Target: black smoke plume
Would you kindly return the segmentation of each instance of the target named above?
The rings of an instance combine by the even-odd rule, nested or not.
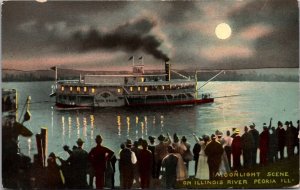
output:
[[[148,18],[143,18],[133,22],[129,22],[125,24],[120,26],[113,30],[108,32],[102,32],[95,29],[91,29],[87,32],[83,32],[79,31],[74,34],[72,38],[76,49],[81,52],[98,49],[115,50],[122,50],[128,52],[132,52],[140,50],[153,56],[158,59],[169,60],[168,56],[163,52],[159,48],[163,41],[156,36],[150,33],[151,29],[156,26],[156,22]]]

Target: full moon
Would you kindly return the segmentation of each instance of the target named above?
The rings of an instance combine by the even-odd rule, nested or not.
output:
[[[224,40],[230,37],[231,35],[231,27],[226,23],[221,23],[220,25],[219,23],[215,29],[215,33],[218,38]]]
[[[35,0],[40,3],[44,3],[48,1],[46,0]]]

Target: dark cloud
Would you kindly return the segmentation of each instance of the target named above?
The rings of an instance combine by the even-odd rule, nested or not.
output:
[[[82,1],[49,1],[45,3],[39,3],[35,1],[5,1],[2,10],[2,46],[4,60],[8,58],[29,58],[46,55],[48,56],[65,55],[76,52],[82,55],[87,52],[97,50],[103,50],[113,57],[121,51],[129,54],[145,52],[157,59],[166,59],[172,56],[172,63],[185,67],[225,68],[237,69],[242,68],[281,67],[298,67],[299,59],[299,20],[297,0],[255,0],[251,1],[197,1]],[[220,41],[214,34],[214,26],[220,21],[230,23],[233,31],[231,39]],[[234,52],[240,48],[249,50],[249,55],[244,56]],[[214,51],[214,46],[221,51],[209,53],[210,50]],[[218,55],[216,59],[211,58],[213,54]],[[251,31],[258,32],[251,37]]]
[[[82,52],[92,50],[98,49],[113,50],[122,50],[128,52],[132,52],[136,51],[141,50],[149,54],[158,59],[167,60],[169,59],[167,55],[159,49],[163,41],[153,34],[150,33],[151,29],[156,26],[156,22],[152,19],[146,18],[142,18],[132,22],[128,22],[124,24],[119,26],[115,29],[111,31],[107,32],[102,32],[95,29],[92,29],[87,32],[78,31],[73,35],[72,39],[69,43],[78,50]]]
[[[162,2],[164,5],[169,7],[169,10],[161,13],[163,15],[163,19],[167,22],[172,23],[176,23],[184,21],[193,19],[193,13],[194,15],[195,13],[198,18],[201,13],[197,6],[197,1],[168,1],[166,2]]]
[[[277,0],[273,1],[267,0],[262,1],[253,1],[238,11],[233,12],[230,14],[231,18],[235,25],[237,31],[243,30],[245,28],[254,24],[259,23],[266,24],[272,27],[273,31],[269,34],[258,38],[255,42],[255,57],[251,66],[254,67],[299,67],[299,17],[298,4],[296,0],[289,0],[283,1]]]
[[[34,1],[4,1],[2,7],[2,41],[4,57],[8,57],[29,56],[38,52],[39,55],[53,51],[57,51],[61,50],[55,48],[58,47],[64,42],[65,35],[61,36],[63,32],[67,34],[71,29],[73,27],[80,27],[82,23],[79,16],[96,14],[99,12],[112,12],[117,11],[126,7],[128,3],[125,1],[67,1],[49,1],[45,3],[41,3]],[[61,29],[67,31],[57,31],[60,23],[65,24],[65,28]]]

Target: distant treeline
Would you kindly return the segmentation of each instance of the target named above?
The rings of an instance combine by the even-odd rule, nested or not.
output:
[[[270,74],[260,74],[255,72],[243,73],[239,73],[239,71],[226,71],[224,75],[223,73],[213,80],[216,81],[267,81],[290,82],[299,82],[299,75]],[[11,72],[2,72],[2,82],[12,82],[35,81],[54,81],[54,76],[53,72],[20,72],[15,73]],[[77,71],[75,72],[62,72],[59,74],[58,79],[70,80],[79,79],[79,72]],[[202,72],[198,74],[198,81],[207,81],[219,72]],[[194,79],[195,72],[177,71],[185,76],[189,76]],[[171,76],[173,78],[181,78],[179,75],[172,73]],[[122,74],[129,74],[127,73],[119,72],[117,73]],[[81,72],[82,76],[84,76],[84,72]],[[87,73],[90,74],[98,74],[96,73]],[[69,73],[63,75],[61,73]],[[147,73],[152,73],[151,71]],[[103,72],[100,73],[103,74]],[[116,74],[116,72],[113,73]]]
[[[48,76],[36,76],[32,73],[23,73],[19,74],[6,74],[4,77],[2,74],[2,81],[5,82],[19,82],[36,81],[50,81],[54,80],[54,77]]]
[[[299,82],[299,76],[297,75],[289,75],[269,74],[261,74],[253,73],[241,74],[234,71],[230,71],[220,75],[215,79],[213,80],[218,81],[268,81],[289,82]],[[200,73],[198,76],[198,80],[202,81],[206,81],[213,77],[216,73],[215,74],[209,73]]]

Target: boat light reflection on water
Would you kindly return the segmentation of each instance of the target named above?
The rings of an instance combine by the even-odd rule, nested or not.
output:
[[[59,153],[61,157],[65,157],[62,150],[63,145],[68,145],[71,149],[73,145],[76,145],[77,138],[82,138],[85,142],[84,146],[86,150],[90,150],[95,144],[95,136],[99,134],[103,135],[105,141],[105,145],[111,147],[114,151],[118,151],[119,146],[118,145],[126,140],[127,137],[133,140],[137,140],[141,138],[147,139],[151,132],[147,131],[150,129],[151,131],[156,130],[160,133],[164,131],[164,115],[150,115],[152,116],[142,115],[137,116],[131,115],[130,116],[124,115],[116,115],[112,117],[114,121],[110,121],[114,126],[105,128],[105,127],[110,125],[100,124],[107,122],[102,118],[98,118],[93,114],[85,114],[81,115],[75,114],[71,114],[67,112],[62,112],[64,114],[52,115],[52,119],[54,123],[49,132],[47,136],[50,136],[51,142],[48,142],[51,147],[51,152],[55,152]],[[35,150],[33,150],[34,146],[31,138],[27,140],[28,155],[33,156]],[[159,126],[156,126],[158,120]],[[56,145],[54,147],[51,145]]]

